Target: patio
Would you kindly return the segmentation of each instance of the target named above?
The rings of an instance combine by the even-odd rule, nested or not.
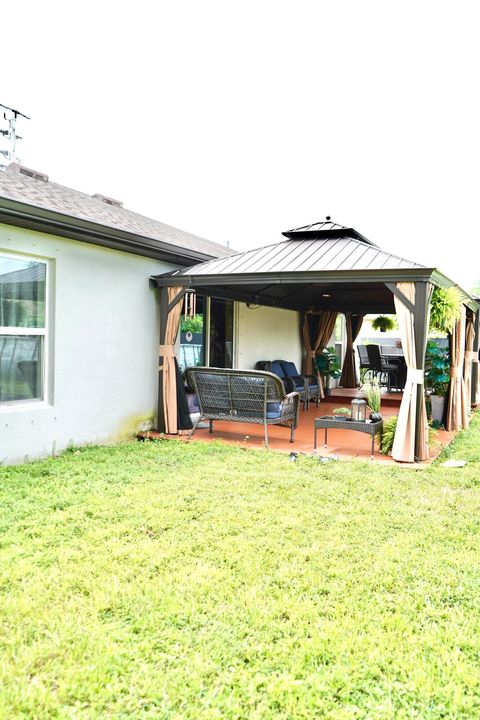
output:
[[[336,388],[327,399],[323,399],[318,408],[313,403],[307,411],[299,410],[299,425],[296,430],[294,443],[289,443],[289,431],[284,428],[272,425],[268,431],[270,449],[284,453],[294,452],[304,454],[313,454],[313,437],[314,419],[322,415],[332,415],[335,409],[350,406],[351,399],[365,397],[360,390]],[[264,448],[263,426],[259,424],[219,421],[215,421],[213,434],[209,434],[208,423],[204,423],[205,427],[198,427],[190,442],[210,442],[217,439],[227,444],[254,449]],[[325,449],[323,442],[323,431],[318,431],[316,455],[324,457],[338,456],[343,459],[356,459],[370,460],[370,436],[353,431],[339,430],[328,430],[328,445]],[[384,420],[398,414],[402,393],[383,391],[382,396],[382,406],[381,410]],[[437,437],[438,444],[432,449],[430,461],[436,458],[443,448],[450,443],[456,433],[440,430]],[[375,461],[389,464],[394,463],[393,457],[381,455],[375,442]],[[158,439],[164,437],[174,437],[155,432],[143,432],[138,435],[139,439]],[[182,434],[179,438],[188,443],[188,434]]]

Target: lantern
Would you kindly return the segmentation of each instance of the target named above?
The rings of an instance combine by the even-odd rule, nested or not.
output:
[[[352,421],[357,422],[365,422],[366,418],[366,410],[367,404],[365,400],[361,399],[353,399],[351,403],[351,417]]]

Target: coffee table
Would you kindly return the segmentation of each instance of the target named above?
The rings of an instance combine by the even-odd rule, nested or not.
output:
[[[371,436],[371,459],[374,459],[374,442],[376,433],[383,429],[383,419],[376,422],[364,421],[365,422],[349,420],[347,418],[330,415],[318,417],[314,419],[314,450],[317,446],[317,430],[321,429],[325,429],[325,447],[327,447],[327,437],[328,429],[338,429],[355,431],[367,434]]]

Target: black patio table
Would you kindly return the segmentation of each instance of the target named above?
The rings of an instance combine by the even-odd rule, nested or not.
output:
[[[314,450],[317,446],[317,429],[325,429],[325,447],[327,447],[327,437],[328,429],[340,429],[356,431],[371,435],[372,440],[371,451],[371,459],[374,460],[374,442],[376,434],[383,429],[383,419],[376,422],[364,421],[354,421],[347,418],[341,418],[337,416],[327,416],[318,417],[314,419]]]

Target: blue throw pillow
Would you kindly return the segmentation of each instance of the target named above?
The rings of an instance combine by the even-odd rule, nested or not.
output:
[[[282,361],[281,363],[285,376],[289,377],[294,378],[299,376],[298,370],[296,368],[295,364],[292,362]]]
[[[281,378],[285,377],[285,375],[284,371],[280,362],[274,361],[271,365],[271,372],[275,374]]]
[[[279,418],[281,414],[281,402],[271,402],[267,404],[267,410],[266,415],[267,419],[272,419]]]

